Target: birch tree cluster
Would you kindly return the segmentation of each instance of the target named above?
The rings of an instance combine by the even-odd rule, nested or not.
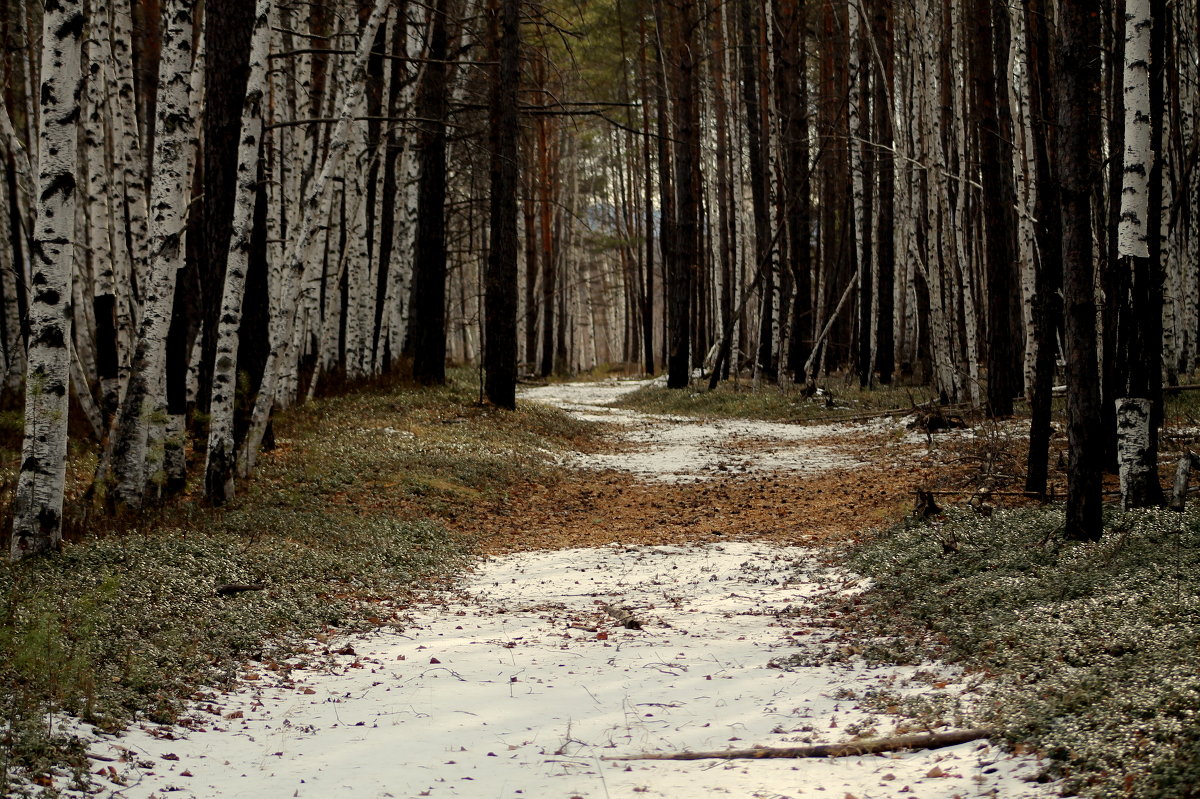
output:
[[[199,483],[212,504],[227,502],[269,438],[272,412],[343,387],[397,373],[431,385],[445,380],[447,362],[484,364],[491,401],[509,406],[517,374],[575,373],[609,366],[667,375],[671,387],[738,376],[790,386],[841,373],[862,384],[927,383],[948,402],[968,402],[1007,417],[1020,397],[1032,407],[1028,491],[1045,494],[1051,388],[1068,384],[1073,486],[1088,485],[1080,530],[1095,527],[1100,469],[1126,463],[1134,504],[1158,501],[1147,470],[1156,456],[1163,386],[1193,372],[1198,361],[1200,5],[1196,0],[967,0],[596,0],[534,3],[511,0],[205,0],[0,0],[0,156],[6,166],[0,192],[0,393],[5,404],[27,408],[13,547],[18,557],[54,545],[60,532],[67,435],[100,443],[94,501],[110,510],[135,509]]]

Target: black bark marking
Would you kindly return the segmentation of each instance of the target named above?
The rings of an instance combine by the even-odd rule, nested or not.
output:
[[[37,335],[33,343],[44,346],[54,348],[65,348],[65,339],[64,332],[59,325],[53,325],[43,328]]]
[[[69,197],[74,191],[76,187],[76,181],[74,175],[69,172],[65,172],[57,175],[46,189],[41,196],[41,202],[45,203],[55,194],[61,192],[65,198]]]
[[[61,42],[68,38],[76,39],[81,38],[85,23],[84,15],[80,12],[76,12],[73,16],[69,17],[55,32],[55,37]]]

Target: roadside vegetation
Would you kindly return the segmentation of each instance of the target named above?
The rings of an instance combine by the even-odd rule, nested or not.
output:
[[[705,382],[698,382],[684,390],[667,389],[664,383],[657,382],[622,397],[613,406],[642,412],[702,417],[760,419],[770,421],[803,421],[850,419],[869,414],[911,408],[916,405],[938,401],[928,387],[905,387],[893,386],[864,389],[855,381],[835,380],[821,382],[814,390],[807,390],[803,384],[782,389],[770,382],[755,386],[752,381],[723,381],[715,390],[709,391]]]
[[[510,414],[479,406],[472,373],[463,370],[444,389],[387,386],[305,405],[280,416],[275,424],[276,450],[263,456],[257,478],[239,484],[240,496],[228,507],[214,510],[188,498],[124,523],[90,524],[82,488],[72,491],[73,540],[60,553],[0,567],[0,796],[50,794],[66,774],[82,781],[90,765],[72,738],[71,715],[103,729],[116,729],[136,718],[165,723],[178,720],[187,699],[202,687],[225,685],[247,670],[287,668],[283,660],[311,635],[389,623],[401,617],[405,596],[458,568],[471,551],[471,542],[451,532],[456,519],[486,511],[526,482],[552,483],[560,475],[546,451],[584,442],[590,428],[553,409],[527,405]],[[95,453],[73,452],[81,484]],[[16,452],[3,452],[7,491],[15,476]]]
[[[885,530],[863,532],[835,555],[847,568],[872,579],[864,593],[828,608],[843,626],[844,637],[832,644],[824,657],[837,660],[854,653],[876,662],[919,664],[937,659],[964,667],[983,699],[968,706],[935,695],[859,697],[873,706],[908,716],[915,724],[992,725],[1013,748],[1046,756],[1046,779],[1063,778],[1066,796],[1184,799],[1200,796],[1200,574],[1200,513],[1194,495],[1187,513],[1156,509],[1122,512],[1113,502],[1105,512],[1105,534],[1098,543],[1065,542],[1063,507],[1054,504],[996,510],[965,507],[970,492],[943,498],[944,511]],[[657,412],[802,421],[820,415],[814,400],[770,387],[757,392],[727,384],[714,392],[643,389],[622,404]],[[975,486],[999,479],[982,472],[999,462],[1020,473],[1025,441],[1004,434],[997,422],[978,422],[973,436],[937,443],[954,467],[945,474],[947,483]],[[1200,391],[1167,391],[1160,466],[1167,491],[1179,449],[1196,448]],[[911,406],[907,389],[860,390],[846,387],[835,397],[848,415]],[[991,498],[997,504],[1029,505],[1029,500]],[[928,399],[912,388],[916,402]],[[811,661],[797,656],[794,667]]]
[[[1001,511],[988,518],[962,510],[869,536],[845,556],[846,567],[873,579],[867,592],[836,607],[851,638],[873,642],[862,652],[869,660],[918,664],[936,658],[978,674],[982,699],[968,707],[946,707],[932,717],[919,700],[898,706],[929,721],[993,726],[1013,747],[1047,756],[1047,777],[1065,779],[1065,795],[1183,799],[1200,795],[1200,677],[1195,667],[1200,651],[1200,514],[1155,510],[1107,513],[1105,535],[1099,543],[1069,543],[1062,540],[1063,514],[1057,507]],[[896,706],[894,697],[875,697],[876,704]]]

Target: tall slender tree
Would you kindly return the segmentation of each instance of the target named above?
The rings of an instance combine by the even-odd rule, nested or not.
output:
[[[14,518],[11,554],[16,559],[57,547],[61,540],[67,452],[71,300],[70,279],[75,247],[75,209],[80,181],[76,159],[82,88],[81,51],[85,19],[83,5],[79,0],[47,0],[43,9],[39,106],[36,216],[32,239],[29,315],[30,328],[22,462],[13,506]]]
[[[418,91],[416,109],[420,166],[411,325],[409,344],[414,379],[423,384],[440,384],[445,382],[446,339],[445,303],[447,259],[446,250],[446,162],[449,77],[449,0],[438,0],[432,14],[428,63]]]
[[[515,408],[518,352],[517,327],[518,232],[517,227],[519,175],[519,139],[518,94],[520,79],[520,0],[490,0],[488,9],[491,32],[493,71],[490,138],[491,142],[491,170],[490,238],[486,282],[485,388],[489,400],[500,407]]]
[[[1062,263],[1064,272],[1065,340],[1068,428],[1068,472],[1066,536],[1080,540],[1097,540],[1103,535],[1101,474],[1103,463],[1102,439],[1096,422],[1101,408],[1097,356],[1095,272],[1092,250],[1092,198],[1099,175],[1099,147],[1100,7],[1089,0],[1060,0],[1057,38],[1055,43],[1051,97],[1055,108],[1058,143],[1056,150],[1058,194],[1062,211]]]

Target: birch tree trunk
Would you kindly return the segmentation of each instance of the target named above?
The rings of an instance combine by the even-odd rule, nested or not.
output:
[[[14,519],[11,553],[13,560],[57,547],[61,541],[67,446],[71,308],[70,277],[74,254],[75,207],[79,180],[76,160],[82,84],[81,43],[85,20],[80,0],[48,0],[43,11],[36,222],[34,227],[29,310],[30,331],[22,461],[13,507]]]
[[[190,95],[193,62],[191,1],[187,0],[168,0],[164,3],[163,52],[159,76],[150,228],[150,264],[138,334],[127,386],[110,442],[113,503],[119,507],[140,508],[150,479],[147,446],[149,427],[165,425],[165,344],[173,310],[176,276],[184,261],[183,237],[186,225],[185,218],[190,196],[194,120]],[[161,451],[154,458],[154,466],[161,467]]]
[[[349,136],[352,118],[361,101],[368,57],[374,43],[376,33],[388,10],[389,0],[376,0],[376,4],[362,31],[348,82],[341,89],[342,100],[336,125],[330,135],[328,150],[322,169],[309,187],[295,231],[290,235],[283,273],[288,284],[278,311],[283,317],[282,335],[272,343],[247,433],[239,458],[239,471],[246,475],[252,468],[268,424],[275,399],[276,388],[283,364],[290,352],[301,292],[304,286],[306,256],[326,190],[350,143]],[[232,494],[232,471],[227,476],[228,493]],[[231,462],[222,466],[232,470]]]
[[[216,359],[213,366],[209,435],[205,468],[205,496],[214,505],[222,505],[232,498],[235,455],[233,432],[234,402],[237,386],[237,361],[243,299],[249,262],[263,124],[262,115],[266,86],[266,67],[270,38],[271,0],[257,0],[251,44],[250,69],[243,106],[237,165],[233,228],[229,250],[216,339]]]
[[[1161,383],[1162,329],[1161,280],[1156,256],[1162,251],[1151,238],[1160,236],[1159,215],[1150,205],[1161,202],[1161,182],[1152,179],[1157,157],[1153,144],[1155,116],[1161,125],[1162,107],[1152,107],[1152,39],[1155,27],[1164,21],[1152,18],[1151,0],[1127,0],[1125,16],[1124,103],[1124,160],[1117,251],[1120,262],[1114,268],[1124,273],[1118,282],[1124,292],[1118,299],[1116,367],[1121,378],[1122,399],[1118,401],[1118,460],[1123,475],[1132,468],[1128,464],[1139,459],[1148,461],[1132,470],[1139,474],[1152,472],[1157,461],[1156,439],[1151,429],[1154,413],[1122,414],[1122,408],[1144,402],[1150,406]],[[1122,480],[1123,501],[1126,507],[1142,507],[1162,500],[1161,487],[1144,475],[1138,479]],[[1129,441],[1138,442],[1134,450],[1130,452]],[[1145,430],[1130,430],[1136,425],[1145,425]]]

